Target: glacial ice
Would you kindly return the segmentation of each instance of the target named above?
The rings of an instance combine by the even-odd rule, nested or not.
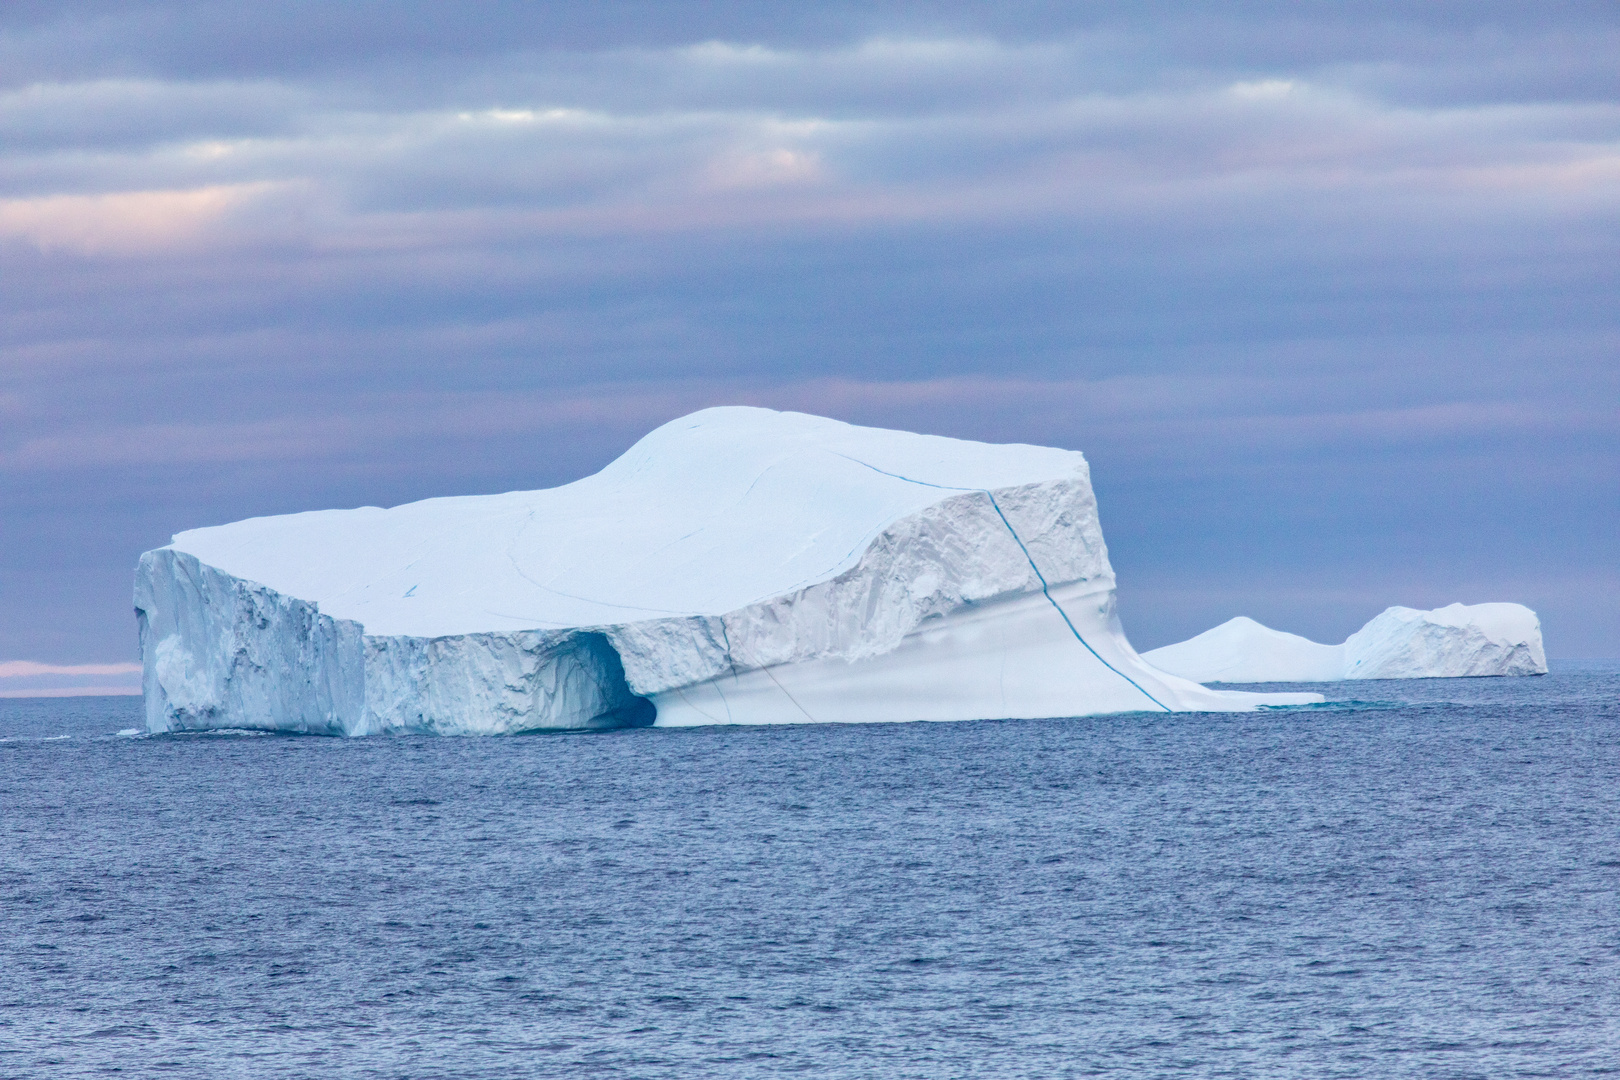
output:
[[[1114,580],[1083,455],[1030,445],[992,445],[850,425],[809,415],[733,406],[706,410],[659,427],[599,473],[559,488],[260,518],[185,532],[140,559],[135,590],[149,731],[230,727],[358,735],[383,732],[480,733],[657,725],[1046,717],[1143,710],[1236,710],[1321,700],[1318,694],[1267,695],[1215,691],[1146,665],[1127,642],[1115,612]]]
[[[1320,644],[1240,616],[1188,640],[1141,654],[1152,666],[1197,682],[1305,682],[1338,680],[1527,675],[1544,674],[1547,668],[1538,617],[1528,608],[1515,603],[1455,604],[1429,611],[1397,606],[1388,608],[1339,645]]]

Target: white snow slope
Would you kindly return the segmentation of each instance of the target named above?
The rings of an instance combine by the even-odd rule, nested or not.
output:
[[[1340,645],[1327,645],[1272,629],[1246,617],[1237,617],[1191,639],[1145,653],[1142,658],[1155,667],[1198,682],[1294,682],[1369,679],[1528,675],[1547,673],[1539,620],[1531,609],[1510,602],[1472,605],[1453,604],[1430,612],[1399,606],[1389,607]]]
[[[1046,717],[1142,710],[1228,710],[1320,700],[1319,696],[1222,693],[1148,667],[1128,645],[1114,613],[1114,583],[1082,454],[1026,445],[991,445],[848,425],[815,416],[741,407],[708,409],[658,428],[596,475],[553,489],[254,519],[182,533],[140,559],[136,588],[148,729],[257,728],[355,735],[380,732],[488,733],[636,725]]]

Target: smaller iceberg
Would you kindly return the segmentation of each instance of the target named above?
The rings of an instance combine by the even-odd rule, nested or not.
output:
[[[1378,679],[1536,675],[1548,672],[1539,619],[1531,609],[1515,603],[1455,604],[1429,611],[1397,606],[1388,608],[1339,645],[1327,645],[1268,627],[1241,615],[1188,640],[1141,654],[1155,668],[1197,682],[1310,682],[1349,679]]]

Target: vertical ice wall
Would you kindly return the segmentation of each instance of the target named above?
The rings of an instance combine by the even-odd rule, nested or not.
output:
[[[183,552],[165,548],[143,554],[136,575],[135,604],[143,663],[143,685],[148,729],[155,732],[217,728],[250,728],[332,734],[354,734],[363,723],[365,700],[365,652],[361,625],[321,614],[316,605],[224,573]]]
[[[575,631],[461,635],[435,639],[365,636],[359,624],[322,615],[316,605],[223,573],[182,552],[161,548],[143,556],[137,573],[135,603],[144,668],[143,684],[148,730],[158,732],[236,728],[341,735],[388,733],[497,734],[536,730],[643,726],[653,721],[653,706],[629,690],[619,658],[602,633]]]

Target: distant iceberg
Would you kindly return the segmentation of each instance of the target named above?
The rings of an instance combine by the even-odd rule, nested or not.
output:
[[[1240,616],[1188,640],[1141,654],[1153,667],[1198,682],[1308,682],[1332,680],[1534,675],[1548,672],[1539,621],[1531,609],[1511,602],[1473,605],[1454,604],[1430,611],[1397,606],[1388,608],[1340,645],[1326,645],[1268,627]]]
[[[184,533],[140,559],[135,591],[150,731],[229,727],[356,735],[385,732],[486,733],[657,725],[1049,717],[1145,710],[1236,710],[1321,700],[1314,694],[1267,695],[1213,691],[1146,665],[1123,636],[1086,460],[1077,452],[1023,445],[991,445],[856,426],[805,414],[719,407],[659,427],[599,473],[560,488],[253,519]]]

